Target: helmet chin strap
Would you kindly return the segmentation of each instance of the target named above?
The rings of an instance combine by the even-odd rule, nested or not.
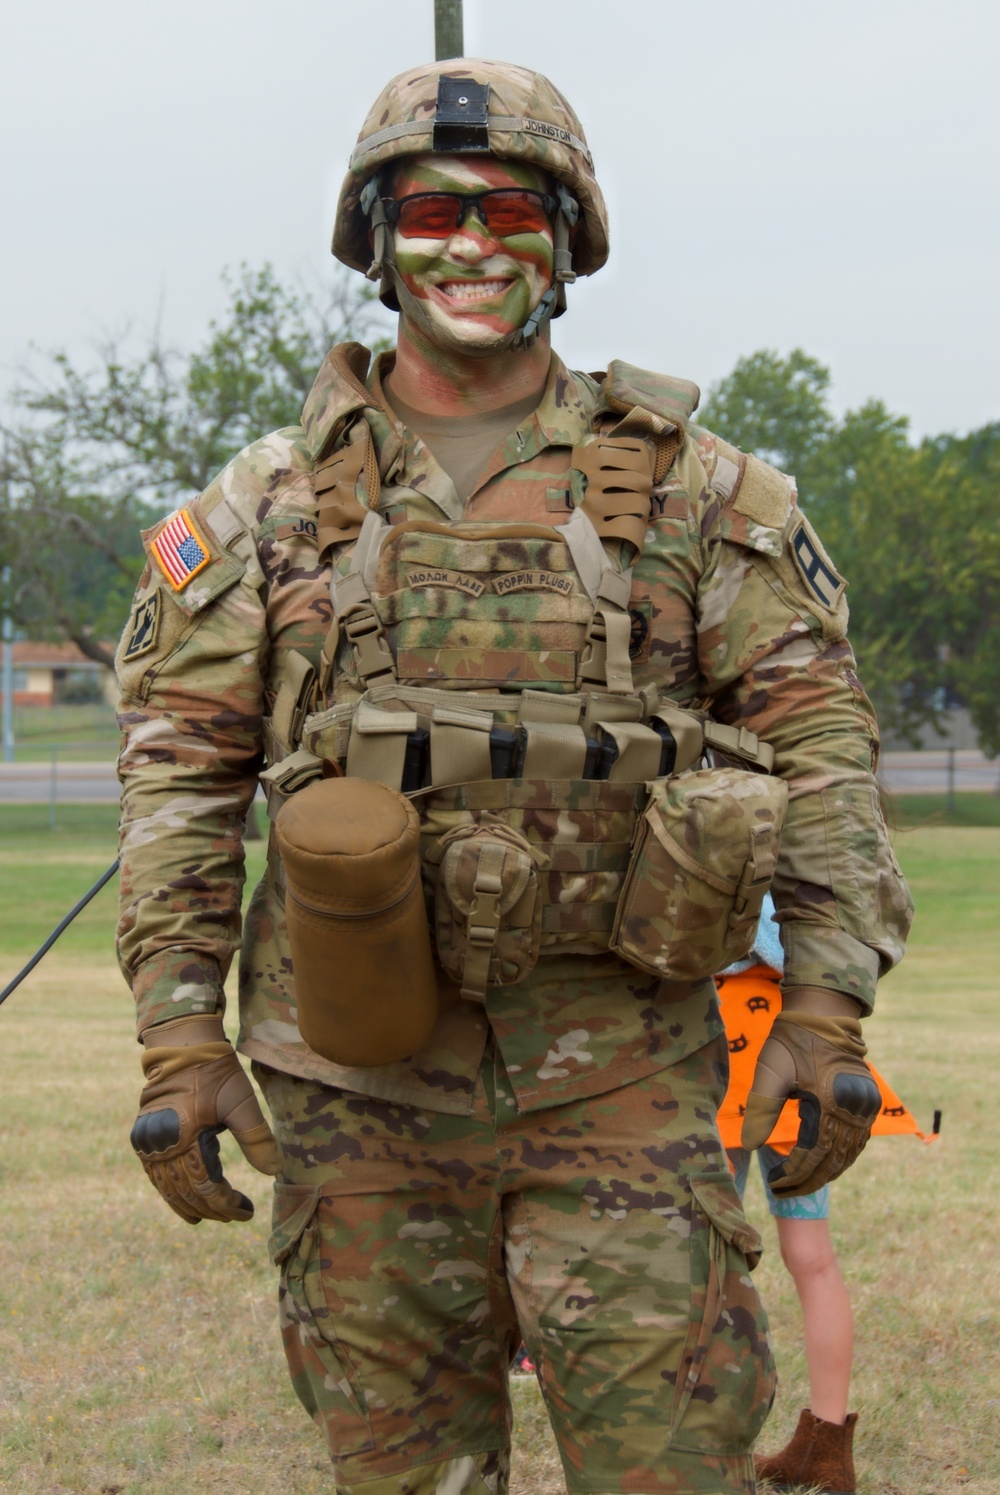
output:
[[[559,204],[554,227],[553,282],[521,326],[488,349],[468,349],[470,356],[489,356],[498,351],[530,347],[548,322],[566,310],[565,285],[575,281],[569,238],[579,216],[579,204],[560,181],[554,186]],[[431,330],[421,301],[413,295],[404,284],[395,264],[393,240],[380,196],[379,176],[377,172],[366,184],[361,194],[360,205],[372,224],[373,244],[373,261],[366,274],[366,279],[379,282],[379,299],[390,309],[401,311],[426,331]]]

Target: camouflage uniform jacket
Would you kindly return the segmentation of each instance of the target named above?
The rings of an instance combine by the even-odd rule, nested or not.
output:
[[[601,383],[554,360],[540,406],[498,448],[465,507],[429,449],[391,415],[380,389],[393,355],[382,355],[363,385],[336,350],[324,365],[304,408],[302,425],[272,434],[243,450],[185,511],[196,538],[195,568],[176,590],[151,548],[163,525],[144,536],[150,557],[119,652],[123,794],[120,959],[137,1001],[139,1027],[222,1006],[224,978],[240,939],[243,822],[263,763],[262,723],[285,676],[289,650],[317,659],[330,622],[329,566],[318,563],[311,472],[353,418],[369,422],[383,483],[379,507],[390,517],[563,522],[574,502],[569,456],[604,396]],[[790,804],[774,892],[783,930],[788,980],[841,989],[870,1008],[878,975],[899,958],[908,918],[907,894],[886,837],[875,784],[876,728],[846,637],[844,586],[795,504],[794,485],[776,473],[741,504],[739,456],[688,422],[697,389],[618,364],[617,397],[666,415],[682,437],[677,457],[652,496],[648,538],[632,573],[633,669],[637,688],[652,681],[679,705],[704,704],[723,722],[748,727],[774,746],[776,771],[789,783]],[[673,992],[612,956],[544,958],[525,982],[491,990],[486,1007],[462,1001],[443,1016],[428,1048],[408,1061],[365,1070],[345,1070],[315,1055],[298,1036],[280,899],[265,878],[246,912],[240,970],[241,1052],[280,1070],[376,1096],[456,1113],[467,1112],[490,1022],[523,1110],[606,1090],[674,1063],[722,1031],[711,982]]]

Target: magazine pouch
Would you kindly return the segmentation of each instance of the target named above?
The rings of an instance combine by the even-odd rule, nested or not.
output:
[[[654,781],[645,813],[640,820],[615,919],[610,947],[637,967],[670,980],[689,981],[710,977],[750,952],[765,895],[773,876],[787,800],[787,785],[772,776],[729,767],[705,768]]]

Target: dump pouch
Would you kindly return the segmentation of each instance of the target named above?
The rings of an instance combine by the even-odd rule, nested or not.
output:
[[[477,825],[458,825],[450,831],[433,847],[427,860],[438,865],[435,906],[435,928],[438,956],[447,975],[461,987],[461,996],[483,1002],[488,987],[520,981],[530,973],[538,958],[541,934],[542,890],[538,873],[546,858],[522,834],[508,826],[488,818]]]
[[[383,784],[356,779],[332,778],[313,783],[292,796],[276,815],[275,830],[285,874],[287,927],[292,958],[299,1031],[306,1043],[325,1059],[348,1066],[375,1066],[406,1058],[427,1044],[438,1017],[439,997],[421,881],[419,817],[409,801]]]
[[[611,937],[611,948],[631,963],[665,979],[691,981],[714,975],[751,950],[764,896],[773,876],[787,800],[787,785],[776,778],[727,766],[688,772],[652,783],[649,802],[639,823]]]

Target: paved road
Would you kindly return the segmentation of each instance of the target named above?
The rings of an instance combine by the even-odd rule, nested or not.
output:
[[[117,803],[119,788],[112,763],[60,763],[56,769],[54,789],[52,767],[49,763],[15,764],[0,763],[0,804],[49,803],[54,793],[57,804]],[[882,755],[880,778],[886,788],[896,793],[944,793],[948,786],[948,754],[946,750],[923,752],[887,752]],[[988,761],[979,751],[957,751],[954,764],[954,786],[956,790],[994,791],[1000,783],[1000,764]]]
[[[54,796],[57,804],[114,803],[118,799],[119,787],[113,763],[82,763],[58,762],[54,773],[51,763],[0,763],[0,804],[20,803],[25,804],[49,803]]]

